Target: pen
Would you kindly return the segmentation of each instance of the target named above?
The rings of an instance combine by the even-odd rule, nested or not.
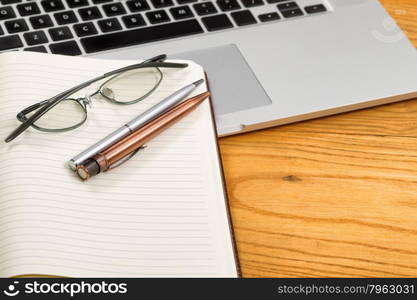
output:
[[[78,165],[82,163],[89,158],[93,157],[94,155],[116,143],[128,135],[151,121],[173,107],[190,94],[199,85],[205,81],[201,79],[177,91],[166,98],[121,127],[79,154],[70,160],[68,164],[72,170],[76,171]]]
[[[102,152],[98,153],[93,157],[88,159],[82,164],[77,167],[77,174],[81,179],[86,180],[100,173],[108,170],[112,168],[112,166],[119,165],[121,161],[142,147],[147,142],[182,118],[193,110],[205,99],[211,94],[209,92],[205,92],[189,99],[179,104],[166,113],[160,116],[143,127],[132,133],[119,141]]]

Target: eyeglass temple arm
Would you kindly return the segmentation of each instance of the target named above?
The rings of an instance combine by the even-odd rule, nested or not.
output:
[[[166,54],[163,54],[156,56],[148,59],[142,62],[142,64],[153,62],[163,62],[167,59],[167,55]]]
[[[144,68],[154,67],[159,68],[184,68],[188,67],[188,64],[184,63],[173,63],[165,62],[166,58],[167,60],[167,55],[163,54],[162,54],[146,60],[140,63],[132,65],[127,66],[104,74],[104,77],[108,77],[116,74],[135,69]]]
[[[44,101],[39,102],[30,106],[26,108],[20,112],[19,112],[17,116],[18,120],[22,121],[22,122],[27,120],[26,117],[27,114],[38,109],[49,102],[48,100],[44,100]]]

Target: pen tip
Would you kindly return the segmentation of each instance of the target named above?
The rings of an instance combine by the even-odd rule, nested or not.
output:
[[[204,81],[204,79],[201,79],[197,81],[192,84],[196,86],[196,87],[203,83]]]

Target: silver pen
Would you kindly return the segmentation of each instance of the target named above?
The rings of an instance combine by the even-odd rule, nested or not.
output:
[[[96,143],[70,160],[68,164],[71,169],[75,171],[78,165],[79,165],[89,158],[106,149],[139,128],[145,125],[154,119],[170,109],[187,97],[190,93],[194,91],[197,86],[198,86],[205,81],[201,79],[177,91],[166,98],[143,113],[112,133]]]

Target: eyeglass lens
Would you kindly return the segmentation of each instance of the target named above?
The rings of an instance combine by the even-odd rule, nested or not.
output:
[[[131,70],[114,76],[102,82],[97,91],[89,95],[95,95],[99,94],[109,101],[116,104],[123,104],[128,105],[137,103],[149,96],[159,85],[163,77],[162,72],[157,68],[142,68]],[[35,128],[45,131],[65,131],[74,129],[80,126],[85,122],[87,117],[86,102],[90,100],[85,98],[85,102],[79,101],[81,100],[74,95],[69,98],[62,101],[45,114],[37,121],[33,124]],[[86,92],[89,88],[77,92],[77,96],[85,97]]]

